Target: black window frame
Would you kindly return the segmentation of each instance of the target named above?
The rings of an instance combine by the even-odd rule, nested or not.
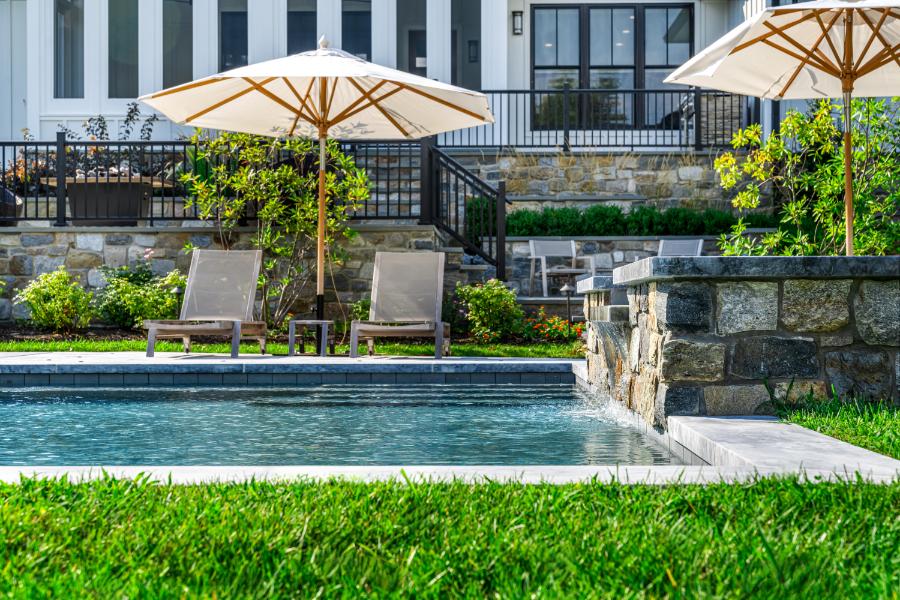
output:
[[[592,68],[631,69],[634,74],[634,93],[631,123],[626,126],[634,129],[654,126],[645,122],[644,113],[645,95],[641,91],[646,90],[646,69],[675,68],[679,65],[646,65],[645,9],[684,9],[688,11],[690,28],[689,57],[694,55],[696,48],[696,28],[694,4],[689,2],[643,3],[581,3],[560,4],[531,4],[530,9],[530,64],[529,73],[531,90],[536,91],[535,82],[535,72],[548,69],[578,69],[578,85],[574,89],[590,90],[590,73]],[[612,65],[608,67],[591,65],[590,46],[590,13],[591,9],[629,9],[634,11],[634,48],[633,65]],[[577,9],[579,13],[579,62],[577,66],[552,67],[536,65],[535,43],[536,39],[536,11],[548,9]],[[577,109],[577,115],[571,125],[578,128],[589,129],[587,98],[579,98]],[[536,101],[533,101],[532,115],[536,115]],[[541,127],[551,129],[554,127]]]

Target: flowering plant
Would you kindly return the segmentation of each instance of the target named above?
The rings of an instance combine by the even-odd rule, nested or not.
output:
[[[584,323],[571,323],[564,318],[556,315],[548,315],[542,305],[536,314],[525,319],[524,333],[526,337],[540,341],[574,341],[580,338],[584,330]]]

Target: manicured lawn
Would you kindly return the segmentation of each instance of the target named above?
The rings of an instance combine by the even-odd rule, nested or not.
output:
[[[143,352],[146,348],[146,341],[138,339],[132,340],[114,340],[74,339],[65,341],[59,340],[40,340],[0,341],[0,352],[119,352],[128,351]],[[579,358],[583,357],[583,345],[575,343],[542,343],[525,345],[505,344],[452,344],[452,352],[453,356],[467,356]],[[420,344],[388,343],[376,343],[376,353],[383,355],[433,355],[434,345]],[[194,344],[191,351],[195,353],[215,353],[226,354],[230,353],[230,345],[225,343],[218,344]],[[157,344],[157,352],[182,352],[181,343],[162,341]],[[266,352],[277,355],[287,355],[287,343],[269,343]],[[258,354],[259,348],[254,344],[242,344],[241,353]],[[339,345],[336,346],[337,353],[349,353],[349,345]],[[312,345],[307,343],[307,351],[312,352]]]
[[[0,597],[346,597],[394,595],[408,597],[558,597],[891,598],[900,587],[900,484],[831,483],[803,484],[791,479],[770,479],[744,485],[679,486],[464,484],[347,483],[243,484],[180,487],[111,480],[79,485],[27,480],[16,486],[0,486]]]
[[[798,406],[784,408],[781,415],[783,419],[864,448],[900,459],[900,407],[884,402],[872,402],[853,400],[843,402],[837,399],[816,401],[808,399]]]

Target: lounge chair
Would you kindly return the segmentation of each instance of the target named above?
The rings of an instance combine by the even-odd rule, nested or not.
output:
[[[543,296],[549,297],[548,276],[576,277],[580,275],[595,275],[594,257],[578,255],[575,240],[562,241],[556,240],[529,240],[530,258],[531,263],[529,285],[529,294],[533,294],[533,289],[537,263],[539,262]],[[568,259],[568,264],[561,264],[548,267],[548,258],[561,258]],[[585,265],[579,266],[579,261],[583,261]]]
[[[657,256],[670,257],[701,256],[703,249],[703,239],[661,239],[659,245]]]
[[[157,320],[145,321],[143,325],[148,332],[147,357],[153,357],[157,339],[182,338],[185,353],[190,353],[192,336],[226,336],[231,338],[231,357],[238,357],[241,337],[253,338],[259,342],[261,353],[266,353],[266,322],[253,320],[255,297],[262,256],[261,251],[238,251],[194,250],[179,320]]]
[[[445,255],[441,253],[397,253],[377,252],[375,259],[371,304],[368,321],[355,321],[351,322],[350,357],[357,357],[359,340],[366,340],[370,356],[374,350],[374,338],[379,337],[425,337],[435,339],[435,359],[450,354],[450,325],[441,321]]]

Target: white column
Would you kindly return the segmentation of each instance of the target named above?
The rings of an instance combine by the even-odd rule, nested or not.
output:
[[[397,0],[372,0],[372,62],[395,69],[397,65]]]
[[[282,57],[287,55],[287,0],[272,0],[273,4],[273,23],[270,29],[273,37],[273,44],[274,58]]]
[[[139,95],[151,93],[162,88],[163,75],[162,50],[163,31],[162,33],[163,15],[162,2],[155,0],[139,0],[138,9],[139,26],[138,37],[138,63],[139,67],[138,84]]]
[[[342,0],[317,0],[317,40],[324,34],[332,48],[342,48],[341,23],[342,25]]]
[[[41,21],[42,12],[39,4],[40,0],[28,0],[26,8],[26,23],[27,39],[39,42],[31,46],[26,55],[27,70],[28,74],[26,82],[26,126],[37,139],[41,139],[40,122],[41,103],[42,93],[52,93],[52,88],[48,91],[42,90],[42,82],[49,79],[52,84],[52,61],[50,62],[51,70],[49,78],[40,74],[44,73],[42,65],[48,52],[52,55],[52,45],[41,44],[42,36],[42,31],[52,30],[52,23],[45,24],[43,28]],[[48,36],[51,41],[52,37]]]
[[[481,62],[481,77],[483,89],[493,90],[508,89],[508,51],[511,33],[511,15],[507,0],[481,0],[481,43],[482,47]]]
[[[217,0],[193,0],[193,78],[198,79],[218,72],[219,62],[218,39],[218,5]]]
[[[447,83],[451,82],[452,64],[451,21],[452,17],[451,0],[427,0],[426,11],[426,36],[427,76],[432,79],[436,79]]]
[[[248,62],[251,64],[268,60],[277,57],[277,44],[276,40],[279,32],[276,23],[280,23],[284,26],[286,19],[286,14],[276,14],[276,0],[252,0],[247,3],[248,43]]]

